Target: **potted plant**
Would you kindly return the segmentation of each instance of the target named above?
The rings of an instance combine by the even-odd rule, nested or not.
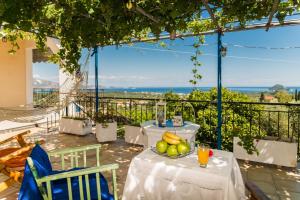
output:
[[[62,117],[59,124],[59,132],[68,133],[78,135],[86,135],[90,133],[92,133],[92,124],[90,120],[86,118],[78,117]]]
[[[244,148],[241,145],[242,141],[244,143],[246,142],[238,137],[234,137],[233,151],[236,158],[240,159],[247,160],[264,163],[268,164],[272,164],[281,166],[292,167],[297,167],[297,143],[293,141],[287,141],[281,138],[268,137],[264,137],[261,139],[252,139],[256,152],[250,153]]]
[[[98,142],[105,142],[112,141],[116,141],[117,137],[117,122],[115,122],[113,116],[100,114],[101,115],[96,116],[95,119],[96,126],[96,130],[95,134]]]
[[[125,142],[133,144],[144,145],[148,144],[147,143],[147,137],[143,132],[141,126],[140,128],[140,124],[129,124],[131,125],[126,125],[124,126],[125,132]]]

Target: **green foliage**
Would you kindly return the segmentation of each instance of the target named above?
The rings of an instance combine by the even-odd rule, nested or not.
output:
[[[195,55],[192,55],[191,57],[191,61],[192,61],[194,66],[192,70],[193,78],[189,81],[194,87],[196,86],[198,82],[196,82],[202,78],[202,77],[198,70],[198,68],[202,65],[200,61],[199,62],[199,57],[201,54],[200,47],[204,42],[204,36],[199,36],[198,39],[197,37],[193,46],[195,49]]]
[[[262,92],[259,99],[261,103],[262,102],[263,102],[265,98],[265,96],[264,92]]]
[[[61,64],[64,69],[71,73],[75,72],[79,67],[78,63],[82,48],[92,48],[97,45],[101,46],[110,45],[118,45],[124,42],[131,42],[133,39],[138,40],[145,39],[151,35],[158,37],[162,33],[168,32],[172,34],[195,33],[215,29],[219,26],[222,28],[229,27],[235,19],[239,25],[244,26],[247,21],[259,20],[264,17],[269,16],[273,6],[274,0],[256,1],[242,1],[238,0],[224,1],[214,0],[209,2],[216,17],[217,22],[214,22],[210,19],[202,19],[203,11],[201,10],[204,6],[202,1],[196,0],[182,1],[184,0],[168,0],[164,1],[158,0],[126,0],[122,1],[116,0],[59,0],[55,1],[37,0],[2,0],[0,3],[0,16],[1,32],[5,31],[9,40],[14,46],[12,53],[18,48],[17,41],[19,35],[14,33],[21,31],[25,32],[29,32],[33,34],[39,48],[44,48],[47,35],[52,36],[60,40],[62,48],[53,59]],[[289,0],[280,2],[276,16],[281,23],[287,15],[299,8],[299,0]],[[196,75],[195,79],[199,79],[200,75]],[[196,84],[193,80],[192,84]]]
[[[259,138],[264,137],[265,133],[259,130],[257,123],[259,117],[257,112],[253,112],[256,110],[262,109],[262,107],[257,105],[245,104],[230,104],[230,102],[248,102],[252,101],[245,95],[240,93],[233,92],[224,88],[222,92],[222,97],[223,101],[229,103],[223,104],[223,110],[222,115],[223,115],[222,138],[222,149],[232,151],[233,149],[233,137],[239,137],[241,140],[240,145],[246,149],[248,153],[252,153],[256,151],[253,142],[253,138]],[[195,90],[189,95],[188,100],[198,100],[201,102],[192,103],[193,106],[197,113],[196,121],[200,126],[200,130],[197,135],[196,142],[210,141],[214,144],[216,144],[217,138],[217,111],[216,107],[217,93],[216,87],[208,92],[198,91],[200,90]]]
[[[292,101],[293,97],[293,96],[286,91],[284,90],[280,90],[275,93],[275,97],[277,98],[280,103],[287,103]]]
[[[180,98],[180,96],[176,93],[172,92],[174,91],[171,91],[164,93],[164,99],[167,100],[179,100]]]

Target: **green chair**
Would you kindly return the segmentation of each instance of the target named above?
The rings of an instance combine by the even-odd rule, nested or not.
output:
[[[60,182],[64,181],[67,183],[67,187],[64,188],[68,190],[62,192],[67,193],[68,199],[72,200],[75,194],[78,194],[78,190],[74,195],[74,188],[73,183],[75,178],[78,181],[79,191],[79,197],[75,199],[83,200],[84,199],[95,199],[95,196],[91,198],[90,189],[90,180],[91,175],[95,175],[96,191],[97,195],[96,198],[101,200],[101,190],[100,179],[101,173],[109,171],[112,173],[113,193],[114,200],[118,200],[117,194],[117,190],[116,171],[119,167],[118,164],[114,164],[104,165],[100,166],[100,159],[99,154],[101,145],[99,144],[81,147],[69,148],[64,149],[52,151],[48,153],[49,158],[51,161],[56,158],[60,161],[60,165],[62,170],[71,169],[66,171],[59,171],[59,173],[54,173],[40,177],[35,164],[34,160],[30,157],[27,158],[27,162],[43,199],[48,200],[52,200],[54,192],[52,187],[54,182]],[[96,167],[88,167],[87,156],[87,152],[92,150],[96,152]],[[66,158],[67,158],[69,162],[66,162]]]

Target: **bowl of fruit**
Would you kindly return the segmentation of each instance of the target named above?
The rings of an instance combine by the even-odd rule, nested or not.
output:
[[[173,133],[169,132],[165,132],[162,137],[162,140],[157,141],[156,146],[151,148],[152,151],[160,155],[171,158],[179,158],[184,157],[194,152],[194,148],[191,148],[191,144],[188,142],[183,138]]]

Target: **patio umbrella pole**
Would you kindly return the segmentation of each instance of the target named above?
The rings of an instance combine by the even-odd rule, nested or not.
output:
[[[97,46],[95,47],[94,48],[95,64],[95,113],[97,117],[98,115],[99,99],[98,88],[99,90],[98,86],[99,88],[98,83],[98,46]]]
[[[217,88],[217,109],[218,115],[217,134],[217,148],[220,149],[221,149],[222,141],[221,129],[222,125],[222,57],[221,53],[222,47],[222,43],[221,39],[222,33],[220,29],[218,32],[218,69]]]

